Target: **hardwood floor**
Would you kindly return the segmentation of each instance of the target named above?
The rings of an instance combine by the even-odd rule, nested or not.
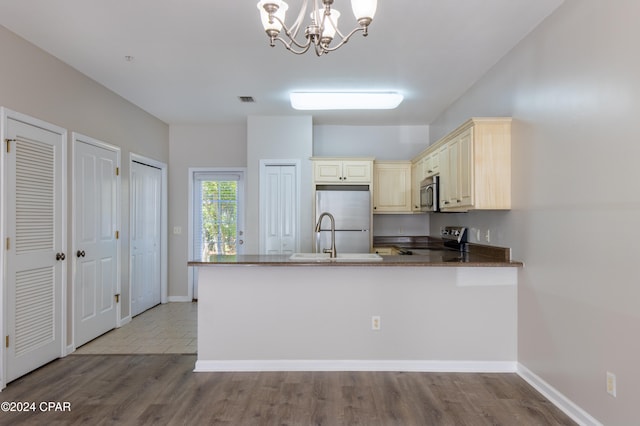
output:
[[[32,413],[0,412],[0,424],[67,425],[147,424],[162,425],[367,425],[574,425],[571,420],[515,374],[346,372],[193,373],[195,355],[72,355],[55,361],[11,383],[0,394],[0,401],[35,402],[39,409]],[[49,401],[71,404],[71,412],[40,412],[39,403]]]

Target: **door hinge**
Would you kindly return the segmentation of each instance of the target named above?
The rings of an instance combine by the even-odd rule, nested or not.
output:
[[[119,239],[119,231],[116,231],[115,234],[115,238],[118,239]]]
[[[7,251],[10,250],[10,239],[8,236],[6,239],[6,249]]]
[[[10,143],[16,141],[16,139],[5,139],[6,143],[6,152],[9,153],[10,153]]]
[[[9,346],[9,336],[7,335],[5,339],[5,344],[7,349]]]
[[[115,298],[116,303],[119,303],[120,294],[117,294],[116,293]]]
[[[115,173],[117,177],[118,176],[119,176],[120,171],[119,167],[116,167]]]

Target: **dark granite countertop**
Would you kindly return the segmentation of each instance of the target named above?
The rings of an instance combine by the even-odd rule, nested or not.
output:
[[[328,259],[316,260],[291,260],[289,255],[248,255],[218,256],[208,261],[189,261],[188,266],[200,267],[207,266],[330,266],[403,267],[521,267],[524,263],[510,260],[510,248],[496,247],[470,243],[466,245],[466,251],[462,252],[445,247],[441,239],[426,236],[410,237],[374,237],[374,247],[393,247],[401,251],[414,253],[410,255],[399,255],[384,256],[379,261],[342,259],[337,261]]]
[[[374,237],[373,247],[392,247],[404,254],[422,254],[427,253],[436,256],[438,251],[447,252],[457,252],[445,246],[443,239],[427,236],[385,236],[381,237]],[[466,243],[464,255],[470,259],[475,259],[479,261],[486,258],[499,262],[516,263],[522,266],[522,262],[513,262],[511,259],[511,249],[503,247],[491,246],[473,243]]]

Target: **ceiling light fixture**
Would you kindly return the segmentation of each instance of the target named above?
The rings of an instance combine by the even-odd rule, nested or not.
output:
[[[313,45],[316,55],[320,56],[335,50],[345,44],[353,34],[359,31],[363,31],[363,36],[368,36],[368,25],[372,22],[377,6],[377,0],[351,0],[352,9],[359,26],[345,36],[338,28],[338,20],[341,12],[331,7],[335,0],[304,0],[300,11],[294,23],[289,28],[285,23],[285,16],[289,5],[283,0],[260,0],[257,4],[265,31],[269,37],[271,47],[275,46],[277,40],[283,43],[288,50],[296,54],[305,54]],[[305,20],[309,9],[310,23],[304,27],[304,36],[306,40],[300,41],[296,40]],[[330,46],[336,34],[340,37],[336,45]],[[283,28],[286,38],[280,37],[280,33]]]
[[[294,109],[301,110],[333,110],[356,109],[394,109],[403,101],[403,95],[396,92],[292,92],[290,95],[291,104]]]

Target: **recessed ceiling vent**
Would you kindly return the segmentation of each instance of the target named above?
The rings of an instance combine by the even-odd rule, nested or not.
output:
[[[239,96],[240,101],[244,103],[254,103],[255,101],[255,99],[251,96]]]

